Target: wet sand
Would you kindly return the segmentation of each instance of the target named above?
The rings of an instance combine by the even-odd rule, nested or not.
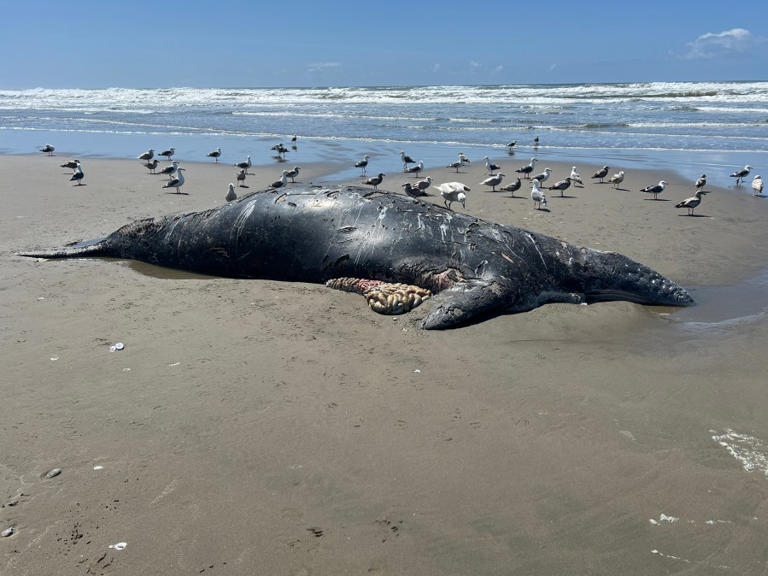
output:
[[[767,325],[758,301],[745,307],[757,316],[742,321],[697,324],[697,309],[650,308],[621,302],[582,306],[555,304],[444,333],[418,330],[419,311],[395,318],[373,314],[360,297],[316,285],[203,277],[127,261],[92,259],[37,262],[14,253],[101,236],[134,219],[220,205],[236,170],[231,165],[187,164],[185,195],[170,194],[136,161],[84,159],[86,186],[71,186],[63,157],[0,156],[0,399],[0,531],[13,526],[14,535],[0,538],[1,575],[78,574],[763,574],[768,560],[768,396],[765,389]],[[447,168],[424,171],[438,183],[458,179],[471,187],[466,212],[600,249],[619,251],[706,295],[709,305],[726,309],[730,304],[718,300],[718,285],[739,285],[768,267],[765,200],[741,191],[713,188],[691,219],[673,206],[693,191],[670,170],[628,173],[620,191],[587,178],[598,166],[578,166],[587,186],[548,194],[550,212],[533,211],[526,183],[515,199],[479,185],[485,170],[477,161],[459,173]],[[254,191],[276,180],[283,166],[255,167],[247,182]],[[322,182],[333,166],[306,166],[296,183]],[[638,190],[663,178],[671,183],[659,201],[647,200]],[[528,158],[497,158],[509,180]],[[389,173],[381,188],[396,191],[409,176]],[[539,162],[554,168],[551,183],[567,175],[570,165]],[[43,477],[51,468],[62,468],[58,477]],[[118,340],[125,350],[109,352]]]

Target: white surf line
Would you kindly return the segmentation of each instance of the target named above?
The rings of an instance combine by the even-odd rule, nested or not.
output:
[[[740,434],[729,428],[719,435],[716,430],[709,430],[712,435],[712,439],[716,442],[741,463],[744,470],[750,472],[757,471],[761,472],[768,477],[768,448],[760,439],[744,434]]]

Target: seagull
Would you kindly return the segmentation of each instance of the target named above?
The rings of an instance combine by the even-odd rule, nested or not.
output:
[[[430,187],[432,182],[432,178],[431,177],[427,177],[424,179],[419,181],[416,185],[419,190],[424,194],[422,195],[427,195],[426,190]]]
[[[376,176],[370,178],[364,181],[364,184],[370,185],[374,187],[374,189],[377,189],[377,186],[383,181],[383,177],[386,176],[382,173],[380,173]]]
[[[507,191],[511,193],[514,198],[514,192],[520,189],[521,187],[521,181],[519,177],[516,180],[516,181],[501,188],[500,187],[500,191]]]
[[[213,157],[217,163],[218,159],[221,155],[221,148],[217,146],[217,149],[212,151],[207,154],[208,157]]]
[[[247,170],[252,166],[251,159],[250,155],[248,155],[246,161],[241,162],[234,164],[236,167]]]
[[[276,181],[271,184],[270,188],[276,189],[278,188],[285,187],[287,184],[287,170],[283,170],[280,179]]]
[[[295,184],[295,177],[298,176],[300,170],[300,166],[295,166],[293,169],[286,172],[286,177],[291,178],[291,182]]]
[[[760,175],[755,175],[751,185],[753,189],[753,195],[758,196],[762,195],[763,187],[763,183],[762,179]]]
[[[496,192],[495,187],[501,183],[503,178],[506,175],[502,173],[500,173],[491,176],[480,183],[481,185],[492,186],[492,191]]]
[[[464,208],[466,208],[466,192],[472,191],[469,187],[459,182],[449,182],[435,186],[440,192],[441,197],[443,197],[445,206],[451,211],[451,204],[457,201],[461,203]]]
[[[707,177],[706,179],[706,174],[702,174],[697,180],[695,184],[695,186],[697,190],[701,189],[706,185]]]
[[[410,173],[418,175],[423,169],[424,164],[422,160],[420,160],[418,164],[415,166],[411,167],[406,170],[409,174]]]
[[[169,182],[166,182],[163,186],[163,188],[175,188],[177,194],[180,194],[179,188],[184,185],[185,181],[183,174],[184,168],[177,168],[176,177],[172,178]]]
[[[701,203],[702,195],[708,193],[705,191],[700,189],[696,191],[694,196],[687,198],[674,206],[677,208],[688,208],[688,215],[692,216],[695,208]]]
[[[413,186],[410,182],[406,182],[400,186],[403,187],[406,194],[411,197],[415,198],[420,197],[428,195],[416,186]]]
[[[592,178],[599,178],[602,184],[604,179],[607,175],[609,170],[609,166],[603,166],[602,168],[595,172],[592,176]]]
[[[577,171],[575,166],[573,166],[571,171],[570,178],[572,182],[575,186],[575,183],[581,184],[582,188],[584,185],[581,176]]]
[[[356,168],[361,168],[362,170],[362,174],[364,175],[366,171],[366,168],[368,164],[369,156],[366,154],[364,154],[361,160],[357,161],[354,165]]]
[[[271,150],[276,151],[281,158],[283,157],[286,152],[288,152],[288,150],[282,143],[278,143],[270,148]]]
[[[459,172],[459,168],[463,165],[461,161],[459,160],[456,161],[446,166],[447,167],[451,168],[455,168],[457,173]]]
[[[508,142],[506,146],[511,149],[512,148],[516,145],[516,141],[515,140],[511,140],[513,141]]]
[[[151,173],[155,174],[155,170],[158,164],[158,160],[156,158],[146,163],[145,162],[145,167],[149,169]]]
[[[543,172],[533,177],[534,180],[538,180],[540,184],[542,184],[548,180],[551,174],[551,169],[547,167]]]
[[[151,148],[146,151],[138,156],[137,159],[145,161],[147,161],[151,160],[154,156],[154,149]]]
[[[570,177],[566,177],[566,178],[549,187],[550,190],[559,190],[561,193],[561,197],[563,197],[563,192],[570,187],[571,183]]]
[[[734,172],[730,174],[730,177],[736,177],[736,185],[738,186],[743,179],[748,175],[752,167],[747,164],[743,169]]]
[[[246,173],[245,169],[241,169],[239,173],[236,175],[236,179],[239,187],[246,187],[244,183],[246,179]]]
[[[533,171],[538,158],[532,157],[528,165],[515,170],[516,173],[522,174],[526,178],[530,178],[530,175]]]
[[[538,147],[539,143],[539,138],[537,135],[534,139],[534,147]]]
[[[229,183],[228,187],[228,191],[226,195],[225,199],[227,202],[231,202],[237,199],[237,195],[234,188],[234,184],[233,183]]]
[[[626,173],[622,170],[612,176],[609,180],[610,183],[614,184],[614,188],[618,188],[618,185],[622,183],[624,179]]]
[[[84,174],[81,166],[79,162],[76,168],[69,181],[77,181],[78,186],[82,185],[82,181],[84,178]]]
[[[160,174],[168,175],[170,180],[174,177],[172,176],[178,169],[178,163],[177,161],[173,161],[171,165],[167,166],[161,170]]]
[[[55,149],[55,147],[49,144],[45,144],[41,149],[40,147],[40,152],[46,153],[50,156],[52,156]]]
[[[175,153],[175,148],[171,147],[170,148],[159,153],[159,156],[163,156],[170,160],[171,158]]]
[[[294,148],[296,145],[297,140],[297,136],[298,135],[294,134],[291,139],[292,145]]]
[[[545,193],[541,190],[540,185],[538,180],[532,180],[532,186],[530,196],[533,201],[534,205],[534,209],[540,210],[542,205],[547,206],[547,201]]]
[[[661,180],[658,184],[641,189],[641,193],[642,192],[654,195],[654,200],[657,200],[657,195],[664,190],[667,183],[666,181]]]
[[[500,166],[495,164],[490,161],[488,156],[486,156],[482,159],[485,161],[485,165],[487,169],[489,174],[497,171],[501,169],[501,167]]]
[[[407,172],[408,164],[415,164],[415,162],[410,156],[406,155],[404,151],[401,151],[400,154],[401,160],[403,163],[403,172]]]
[[[463,164],[470,164],[471,160],[461,152],[458,153],[459,161]]]
[[[60,167],[65,168],[73,169],[73,170],[77,168],[80,164],[79,160],[71,160],[61,165],[60,166]]]

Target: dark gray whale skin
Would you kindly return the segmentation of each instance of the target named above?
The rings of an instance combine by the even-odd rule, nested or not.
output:
[[[622,255],[571,245],[555,238],[461,214],[399,194],[347,186],[340,189],[297,188],[286,191],[270,190],[252,193],[223,206],[205,211],[135,221],[100,239],[71,244],[57,251],[28,252],[21,255],[46,258],[108,257],[132,259],[162,266],[220,276],[320,283],[337,277],[354,277],[419,285],[439,294],[432,300],[432,309],[420,325],[426,329],[443,329],[477,321],[499,314],[524,312],[549,302],[592,302],[602,300],[625,300],[644,304],[682,306],[694,303],[684,288],[654,271]]]

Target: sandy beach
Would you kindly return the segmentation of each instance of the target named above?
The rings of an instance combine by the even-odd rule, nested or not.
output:
[[[613,302],[585,306],[555,304],[454,330],[427,333],[417,326],[426,309],[397,317],[377,316],[360,297],[311,284],[206,277],[127,261],[100,259],[44,261],[20,257],[16,252],[57,247],[72,241],[100,237],[135,219],[220,206],[236,171],[230,163],[186,163],[184,194],[171,194],[136,160],[83,159],[85,186],[72,186],[61,156],[0,156],[0,429],[0,530],[14,529],[0,540],[1,576],[84,575],[417,574],[421,575],[584,574],[764,574],[768,563],[768,397],[766,390],[768,322],[749,282],[768,268],[767,200],[750,196],[748,181],[740,189],[711,187],[693,218],[673,206],[693,193],[693,184],[662,165],[655,171],[629,170],[619,190],[588,178],[599,166],[579,165],[586,186],[548,192],[549,212],[533,210],[527,181],[514,197],[478,184],[487,176],[479,158],[465,168],[426,168],[436,183],[458,180],[470,186],[467,214],[552,235],[575,244],[621,252],[687,286],[702,305],[684,310]],[[288,165],[254,166],[241,193],[265,188]],[[304,165],[295,186],[327,182],[336,165]],[[510,183],[528,157],[496,157]],[[540,161],[536,168],[552,167],[551,183],[569,175],[571,164]],[[657,202],[638,191],[663,179],[670,183]],[[390,172],[380,188],[399,192],[408,175]]]

